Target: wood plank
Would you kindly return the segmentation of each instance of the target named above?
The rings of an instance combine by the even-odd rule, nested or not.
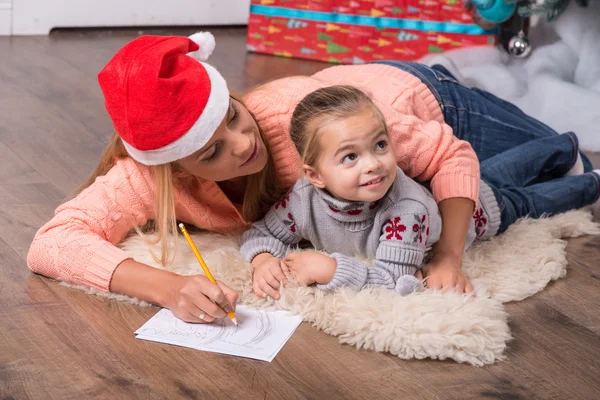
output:
[[[103,132],[106,139],[112,132],[110,120],[103,109],[100,93],[94,75],[74,68],[48,49],[48,38],[19,37],[14,39],[12,45],[6,48],[4,54],[8,62],[0,64],[0,75],[11,96],[0,102],[0,110],[8,109],[0,123],[4,145],[32,166],[43,177],[61,190],[65,195],[87,176],[96,163],[104,144],[94,132]],[[40,132],[33,136],[32,132]]]
[[[97,164],[98,157],[103,145],[100,141],[81,134],[85,130],[72,121],[75,117],[61,116],[43,101],[31,95],[22,87],[15,87],[12,93],[17,99],[11,99],[20,105],[9,110],[5,116],[0,121],[0,129],[3,145],[32,167],[44,178],[58,188],[66,195],[88,175],[90,170]],[[41,132],[33,136],[31,132]]]
[[[4,240],[0,239],[0,309],[3,309],[29,305],[54,304],[58,302],[62,302],[47,286],[39,277],[32,275],[25,265],[24,261]]]
[[[530,393],[540,394],[540,398],[567,398],[588,399],[595,398],[600,388],[600,382],[597,378],[600,372],[600,337],[592,331],[577,323],[542,300],[535,297],[523,301],[518,304],[510,304],[506,306],[512,320],[511,327],[515,342],[509,352],[509,359],[512,363],[512,375],[517,376],[514,371],[528,371],[538,376],[536,380],[529,383]]]
[[[29,306],[0,309],[0,334],[3,339],[0,343],[0,398],[63,399],[99,398],[112,399],[156,399],[160,398],[147,383],[130,367],[122,361],[121,356],[117,353],[67,306],[63,304],[54,304],[41,307]]]
[[[8,167],[0,175],[0,199],[2,206],[0,210],[0,238],[10,245],[24,260],[36,231],[53,215],[53,210],[63,197],[62,193],[46,180],[38,171],[4,144],[0,142],[0,158],[6,161]]]
[[[433,393],[414,371],[412,364],[399,359],[393,355],[366,350],[360,350],[353,346],[347,345],[340,345],[337,338],[322,333],[313,336],[315,341],[319,344],[319,352],[323,354],[324,359],[335,359],[337,363],[344,366],[353,377],[354,382],[353,386],[358,385],[374,393],[378,393],[378,398],[387,399],[409,398],[430,399],[438,398]]]
[[[597,264],[591,261],[599,258],[600,244],[600,236],[587,236],[582,238],[570,239],[567,249],[569,253],[567,272],[567,277],[551,284],[539,294],[538,298],[568,317],[578,324],[600,335],[600,296],[596,295],[600,292],[600,270]]]
[[[583,152],[587,155],[594,167],[595,168],[600,168],[600,152]]]
[[[383,397],[385,390],[379,385],[362,385],[359,379],[359,375],[362,371],[357,370],[355,366],[346,363],[343,354],[355,353],[357,349],[335,343],[335,338],[327,338],[325,333],[317,331],[307,324],[303,324],[284,348],[284,352],[276,360],[280,368],[282,376],[289,382],[306,398],[312,398],[316,396],[328,399],[354,399],[377,398]],[[373,367],[375,371],[384,370],[386,365],[390,365],[384,355],[370,352],[360,352],[365,355],[365,368]],[[382,365],[377,367],[372,358],[380,359]]]

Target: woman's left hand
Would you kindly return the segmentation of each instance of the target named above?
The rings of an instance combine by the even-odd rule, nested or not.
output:
[[[288,267],[290,271],[297,281],[302,284],[307,285],[316,283],[321,284],[327,284],[332,280],[337,268],[337,264],[336,260],[324,254],[314,251],[303,251],[301,252],[294,252],[290,253],[284,258],[284,262]]]

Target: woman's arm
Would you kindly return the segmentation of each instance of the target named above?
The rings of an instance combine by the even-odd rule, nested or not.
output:
[[[237,293],[217,280],[217,286],[211,282],[204,275],[183,276],[167,271],[158,269],[129,259],[122,262],[115,270],[110,285],[110,291],[127,295],[171,310],[175,316],[187,322],[202,323],[211,322],[215,319],[226,317],[226,310],[234,310],[238,297]],[[198,317],[203,313],[205,314],[202,320]]]
[[[112,291],[150,302],[171,309],[177,317],[189,322],[208,322],[225,316],[223,309],[228,304],[234,307],[238,295],[223,284],[214,285],[205,277],[200,275],[183,277],[136,262],[126,253],[114,245],[124,238],[134,225],[141,226],[154,217],[152,191],[143,172],[133,162],[125,161],[117,164],[107,175],[100,178],[77,197],[59,207],[54,218],[39,230],[31,246],[28,256],[28,266],[34,272],[70,283],[92,287],[102,291]],[[205,316],[204,320],[199,319],[202,312]]]
[[[27,261],[29,268],[34,272],[59,280],[78,285],[83,285],[107,292],[115,269],[131,256],[114,245],[122,240],[134,226],[142,226],[150,219],[154,217],[152,204],[153,200],[152,191],[142,173],[133,162],[124,161],[116,164],[106,175],[99,178],[90,186],[73,199],[57,208],[55,216],[37,232],[29,251]]]
[[[393,108],[374,99],[375,104],[380,108],[388,126],[392,146],[395,152],[397,164],[404,172],[408,176],[421,182],[431,181],[431,190],[437,203],[450,198],[467,198],[477,203],[479,194],[480,174],[480,168],[477,156],[469,143],[455,137],[451,127],[447,124],[435,121],[423,121],[412,115],[405,115],[400,113]]]
[[[113,274],[110,284],[110,292],[119,293],[163,307],[167,307],[169,303],[172,303],[171,295],[167,289],[172,286],[174,281],[178,275],[171,272],[159,269],[137,262],[132,259],[127,259],[118,265]]]
[[[459,198],[450,198],[442,201],[438,204],[442,219],[442,232],[439,240],[433,247],[433,259],[421,269],[423,274],[427,279],[427,287],[437,289],[446,288],[455,288],[460,292],[472,292],[472,286],[462,271],[462,259],[468,231],[474,208],[474,203],[471,199]]]

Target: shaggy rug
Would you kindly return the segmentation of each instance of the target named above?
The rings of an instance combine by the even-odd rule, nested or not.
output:
[[[251,268],[238,254],[239,238],[206,233],[193,233],[193,238],[215,277],[225,282],[240,293],[240,302],[253,307],[289,310],[302,316],[303,320],[331,335],[337,336],[341,342],[353,345],[358,348],[390,353],[404,359],[449,359],[478,366],[489,364],[501,359],[511,335],[502,303],[521,300],[541,291],[549,282],[566,276],[565,238],[591,234],[600,234],[600,226],[592,221],[592,214],[582,211],[573,211],[551,218],[536,220],[524,219],[511,226],[507,232],[489,241],[476,244],[465,254],[463,268],[476,289],[476,297],[432,290],[426,290],[403,297],[384,289],[370,288],[357,292],[344,289],[328,295],[313,287],[300,287],[292,283],[283,291],[280,301],[255,297],[250,287]],[[181,235],[178,240],[175,262],[168,269],[183,275],[202,274],[201,269]],[[149,248],[138,235],[130,235],[120,246],[140,262],[157,266],[149,252]],[[91,289],[83,289],[90,293],[147,306],[148,304],[120,295],[101,293]]]

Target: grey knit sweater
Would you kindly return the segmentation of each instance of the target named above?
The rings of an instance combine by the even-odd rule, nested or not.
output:
[[[318,285],[321,289],[330,290],[342,286],[347,286],[357,290],[368,284],[380,285],[404,293],[414,291],[414,273],[422,264],[425,254],[440,237],[441,221],[437,205],[430,192],[424,187],[408,177],[398,168],[396,179],[386,195],[378,201],[373,203],[340,201],[327,192],[313,186],[304,178],[299,180],[288,195],[272,207],[263,220],[256,222],[242,237],[241,253],[249,262],[260,253],[267,252],[281,259],[302,240],[309,240],[315,249],[328,252],[337,262],[337,268],[332,281],[324,285]],[[472,220],[467,243],[467,248],[476,237],[483,238],[494,236],[500,224],[500,213],[496,199],[490,187],[482,181],[478,209]],[[355,259],[355,255],[374,260],[372,265]]]

